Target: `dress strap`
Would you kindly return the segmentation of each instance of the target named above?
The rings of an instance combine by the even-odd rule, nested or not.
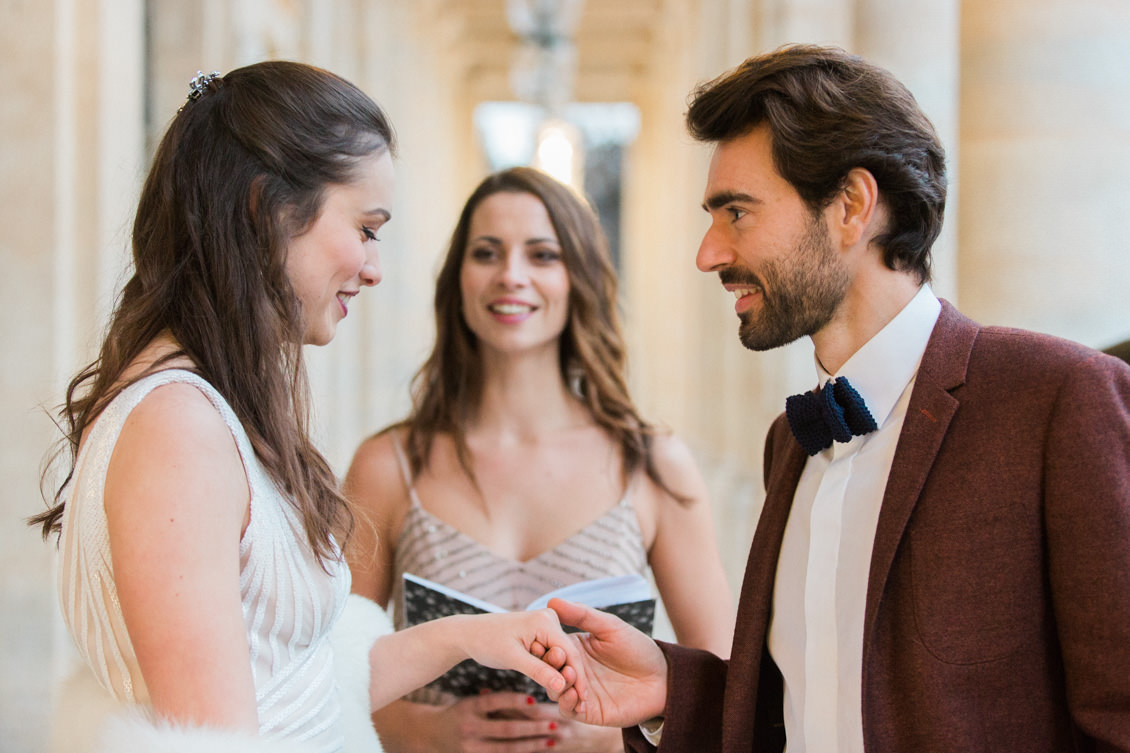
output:
[[[415,501],[416,495],[414,485],[414,480],[412,476],[409,462],[404,448],[396,431],[390,433],[394,449],[401,472],[404,483],[410,494],[410,497]]]
[[[647,472],[642,470],[636,470],[628,479],[625,485],[623,494],[618,504],[619,507],[630,508],[634,509],[631,499],[634,490],[638,482],[638,478]]]

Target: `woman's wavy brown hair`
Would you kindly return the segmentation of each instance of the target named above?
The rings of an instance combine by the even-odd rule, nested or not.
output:
[[[417,474],[426,466],[435,435],[450,432],[462,467],[474,479],[464,433],[479,409],[483,386],[483,371],[477,339],[462,317],[463,299],[460,282],[473,213],[486,198],[501,192],[532,194],[544,204],[559,242],[570,285],[568,321],[559,339],[560,377],[572,387],[597,424],[610,433],[621,447],[625,477],[642,467],[655,482],[674,496],[657,474],[650,452],[655,429],[640,417],[629,395],[626,382],[626,350],[617,308],[617,276],[610,260],[607,241],[592,207],[574,191],[543,172],[527,167],[515,167],[490,175],[481,182],[465,203],[452,235],[437,281],[434,299],[436,338],[433,350],[412,381],[413,408],[408,418],[392,427],[407,429],[407,453],[412,473]]]
[[[180,355],[191,359],[198,374],[216,388],[231,405],[269,474],[301,513],[311,548],[323,561],[335,555],[334,539],[345,542],[354,521],[330,466],[309,437],[309,396],[302,350],[302,314],[285,267],[288,243],[311,226],[321,211],[326,187],[355,181],[358,164],[366,156],[395,149],[392,126],[380,107],[354,85],[324,70],[292,62],[264,62],[241,68],[210,81],[201,95],[179,110],[159,146],[140,196],[132,233],[133,273],[121,294],[97,358],[70,381],[60,416],[71,465],[48,510],[30,520],[46,536],[60,529],[67,486],[73,476],[80,438],[104,408],[129,384],[122,377],[129,364],[160,334],[169,333],[180,348],[148,369],[153,372]]]

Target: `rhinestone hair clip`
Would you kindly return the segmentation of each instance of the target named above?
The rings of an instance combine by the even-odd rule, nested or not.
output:
[[[209,74],[205,74],[198,70],[196,75],[190,81],[190,90],[185,103],[180,109],[183,110],[184,106],[200,98],[210,87],[215,82],[221,79],[221,74],[217,71],[213,71]]]

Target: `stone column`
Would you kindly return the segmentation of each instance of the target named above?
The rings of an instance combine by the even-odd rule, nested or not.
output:
[[[810,43],[847,45],[853,35],[853,0],[747,0],[756,10],[755,32],[759,53],[787,43]]]
[[[52,623],[57,609],[52,584],[53,548],[23,524],[23,519],[42,510],[37,474],[42,459],[55,435],[45,411],[58,400],[52,357],[55,341],[53,318],[56,295],[54,246],[56,239],[53,208],[56,176],[53,124],[56,107],[52,97],[56,72],[54,38],[57,15],[54,4],[28,1],[0,3],[6,23],[0,26],[0,49],[5,50],[4,75],[0,78],[0,188],[0,320],[0,483],[5,491],[0,497],[0,662],[0,740],[18,752],[42,749],[47,738],[53,650]]]
[[[1021,4],[1007,0],[978,0],[963,3],[962,32],[961,162],[962,188],[959,278],[963,310],[983,323],[1010,324],[1062,335],[1100,348],[1130,337],[1130,257],[1125,226],[1125,207],[1130,204],[1130,79],[1130,5],[1123,0],[1030,0]]]
[[[58,0],[54,2],[6,1],[0,4],[0,14],[7,21],[0,30],[5,70],[0,86],[0,268],[0,341],[4,355],[0,362],[0,513],[0,664],[0,739],[5,751],[36,751],[45,748],[52,708],[51,690],[71,653],[70,640],[60,628],[54,573],[55,549],[22,523],[25,518],[44,509],[39,492],[39,470],[50,446],[59,436],[48,415],[62,399],[65,383],[93,354],[126,262],[130,222],[142,152],[143,129],[141,85],[143,38],[142,0]]]
[[[904,0],[857,0],[853,51],[889,70],[908,87],[934,125],[947,152],[947,172],[949,179],[946,222],[942,235],[933,247],[933,290],[954,302],[959,294],[957,282],[958,170],[959,163],[958,116],[960,65],[960,0],[935,0],[912,2]]]
[[[450,16],[434,3],[407,4],[393,0],[369,0],[350,11],[348,1],[336,0],[337,20],[311,49],[312,61],[343,72],[377,101],[391,118],[398,142],[392,219],[378,234],[383,281],[377,288],[364,290],[351,306],[349,318],[340,324],[334,342],[323,348],[306,348],[318,425],[318,443],[336,470],[343,475],[360,440],[408,414],[410,380],[432,347],[433,295],[438,262],[465,198],[481,177],[473,135],[471,103],[466,99],[462,63],[450,42],[455,36]],[[333,63],[329,61],[328,46],[334,46]]]

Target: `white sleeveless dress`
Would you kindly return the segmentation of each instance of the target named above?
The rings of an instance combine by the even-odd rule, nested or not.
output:
[[[62,525],[59,583],[63,616],[79,652],[99,684],[122,705],[148,707],[148,694],[126,629],[115,588],[102,492],[112,452],[128,414],[155,388],[173,382],[189,383],[206,395],[230,428],[247,474],[250,491],[250,521],[240,543],[240,589],[257,704],[261,739],[300,742],[311,750],[333,753],[343,750],[342,705],[335,681],[330,631],[343,609],[350,587],[350,573],[343,561],[330,562],[328,574],[312,553],[298,512],[278,489],[256,457],[247,434],[223,397],[203,379],[186,370],[165,370],[137,381],[115,398],[98,417],[78,457],[68,490]]]

